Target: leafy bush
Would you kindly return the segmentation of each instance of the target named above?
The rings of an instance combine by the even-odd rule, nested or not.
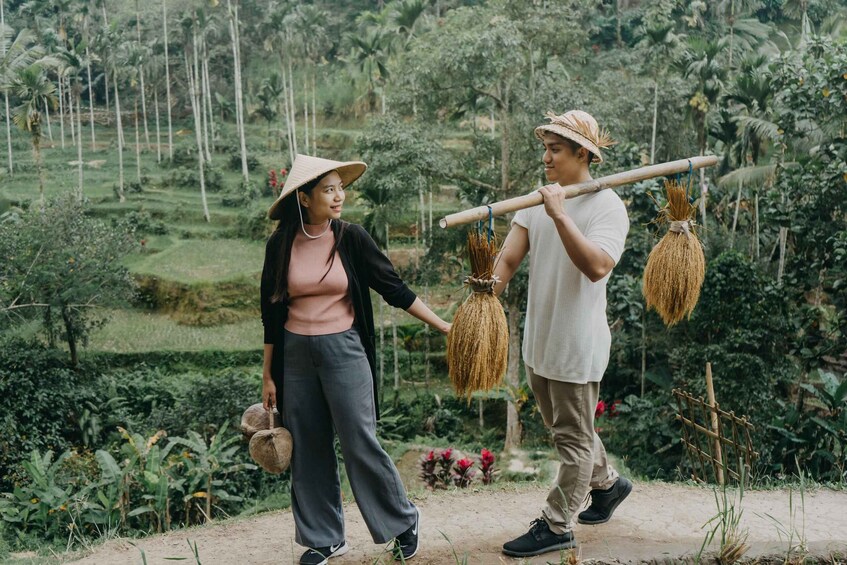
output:
[[[22,459],[33,451],[42,452],[49,450],[61,452],[80,442],[80,436],[71,424],[77,420],[78,406],[94,398],[90,385],[92,378],[85,373],[72,370],[61,351],[48,349],[42,345],[18,340],[7,340],[0,347],[0,471],[0,491],[9,490],[23,475]]]

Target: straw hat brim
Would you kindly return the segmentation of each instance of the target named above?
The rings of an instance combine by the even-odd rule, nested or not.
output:
[[[598,164],[603,162],[603,158],[600,149],[595,143],[573,130],[556,124],[547,124],[536,127],[535,133],[538,138],[542,140],[544,132],[549,132],[571,140],[577,143],[591,152],[594,156],[593,162]]]
[[[338,172],[344,186],[348,187],[362,175],[368,168],[366,163],[359,161],[342,162],[308,156],[298,155],[292,167],[287,180],[277,200],[273,203],[268,212],[268,217],[275,220],[280,218],[281,210],[281,205],[284,199],[301,187],[333,171]]]

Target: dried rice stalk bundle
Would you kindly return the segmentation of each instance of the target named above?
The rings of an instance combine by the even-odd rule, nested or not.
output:
[[[472,273],[464,282],[473,292],[458,309],[454,318],[452,328],[447,339],[447,356],[448,370],[457,394],[470,399],[473,392],[492,389],[498,385],[506,371],[508,352],[508,326],[504,311],[493,290],[497,280],[494,274],[494,262],[498,252],[498,244],[493,238],[490,242],[486,235],[472,231],[468,235],[468,244]]]
[[[654,308],[663,320],[666,325],[670,326],[691,315],[698,301],[702,284],[705,276],[705,260],[702,246],[694,230],[694,220],[696,209],[689,201],[686,189],[676,181],[665,181],[668,203],[661,211],[657,221],[669,224],[668,232],[653,249],[648,258],[643,277],[643,293],[648,308]]]
[[[275,427],[275,422],[273,410],[268,410],[266,416],[267,427],[255,433],[249,441],[249,453],[252,459],[267,472],[274,474],[279,474],[285,471],[290,464],[293,446],[293,441],[290,432],[283,427]]]

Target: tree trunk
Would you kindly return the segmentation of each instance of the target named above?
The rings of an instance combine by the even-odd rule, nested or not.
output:
[[[289,92],[284,62],[280,60],[281,72],[282,70],[283,93],[282,107],[286,123],[286,132],[290,159],[290,163],[293,164],[295,156],[294,142],[292,132],[292,122],[289,110]]]
[[[82,149],[83,139],[82,141],[81,117],[81,92],[77,94],[77,112],[76,112],[78,124],[77,148],[78,172],[78,198],[80,202],[83,199],[84,183],[83,156]]]
[[[167,127],[168,125],[168,148],[169,160],[173,160],[173,139],[172,116],[172,104],[170,86],[171,82],[169,68],[169,49],[167,23],[167,13],[166,8],[167,0],[163,0],[162,9],[163,7],[163,22],[164,50],[166,81],[165,83],[166,89]]]
[[[53,141],[52,128],[49,110],[49,105],[45,99],[44,103],[45,111],[45,116],[48,128],[48,136],[52,144]]]
[[[4,92],[5,110],[5,116],[7,139],[8,161],[8,169],[10,176],[13,175],[13,154],[11,138],[11,118],[8,92]]]
[[[73,94],[69,78],[66,85],[66,90],[68,101],[68,114],[71,132],[72,142],[75,146],[76,142],[76,128],[74,116],[75,113],[74,110]]]
[[[777,280],[778,285],[781,285],[784,271],[786,256],[786,247],[788,231],[788,227],[780,227],[778,240],[779,244],[779,252],[780,250],[779,258]]]
[[[206,100],[207,87],[205,69],[206,64],[205,57],[205,40],[201,37],[199,41],[199,52],[204,54],[202,63],[200,66],[200,75],[197,82],[198,94],[200,101],[201,116],[202,122],[205,157],[206,162],[211,162],[211,153],[209,137],[210,125],[209,127],[210,120]]]
[[[64,118],[64,90],[62,78],[60,74],[58,81],[59,96],[58,97],[59,103],[60,123],[59,121],[60,129],[60,135],[61,147],[64,151],[65,147]],[[52,133],[50,124],[49,113],[47,114],[48,128],[48,132],[50,132],[50,137],[52,142]],[[46,100],[45,102],[45,108],[47,105]]]
[[[155,118],[156,136],[157,158],[157,163],[161,163],[162,159],[161,144],[160,121],[159,111],[158,94],[158,89],[154,87],[153,91],[154,99],[154,112]]]
[[[520,325],[521,317],[520,306],[520,298],[511,286],[507,291],[506,302],[508,313],[507,317],[509,329],[509,348],[507,372],[506,380],[511,396],[507,404],[507,413],[506,434],[504,446],[505,451],[520,447],[522,439],[522,428],[520,419],[519,408],[515,400],[520,383],[520,361],[522,357],[521,352]]]
[[[249,174],[247,162],[246,142],[245,138],[243,108],[240,54],[237,9],[233,10],[231,0],[227,0],[227,4],[229,12],[229,23],[232,45],[234,65],[236,105],[236,118],[240,144],[243,182],[249,182]]]
[[[308,91],[304,89],[304,145],[307,153],[310,147],[309,130],[309,112]]]
[[[659,86],[657,76],[654,80],[654,93],[653,112],[652,129],[651,142],[650,163],[651,165],[655,163],[655,151],[657,128],[658,99],[658,92]]]
[[[204,160],[201,134],[202,122],[200,114],[200,97],[197,92],[196,86],[196,82],[200,80],[199,70],[197,60],[197,52],[194,50],[194,63],[193,70],[188,58],[188,53],[185,54],[186,71],[188,75],[189,92],[191,100],[195,128],[195,135],[197,146],[197,152],[201,195],[201,199],[203,208],[204,219],[209,223],[210,219],[205,189]],[[197,43],[196,31],[193,35],[193,44],[196,49]]]
[[[76,335],[75,335],[67,308],[63,305],[61,309],[62,316],[66,331],[66,335],[71,359],[71,363],[73,367],[77,367],[79,361],[78,356]]]
[[[289,97],[290,109],[289,114],[292,131],[293,148],[295,156],[299,153],[297,144],[296,123],[297,119],[293,93],[294,89],[293,72],[291,60],[290,57],[288,61]]]
[[[94,104],[94,98],[93,93],[91,72],[90,57],[88,46],[86,45],[87,72],[89,101],[89,113],[92,151],[96,151],[95,123],[93,106]]]
[[[760,258],[759,233],[759,199],[758,190],[756,190],[754,194],[754,207],[755,223],[754,228],[755,232],[754,237],[753,248],[755,260],[758,262]]]
[[[150,140],[148,127],[145,84],[143,66],[143,62],[139,62],[138,70],[140,82],[140,88],[142,107],[142,114],[144,129],[144,134],[145,142],[148,151],[151,150]],[[135,1],[136,12],[136,27],[138,46],[141,47],[140,14],[138,0]]]
[[[135,137],[136,170],[137,174],[137,181],[140,186],[141,180],[140,151],[140,140],[138,108],[138,103],[137,98],[134,102],[134,115]]]
[[[742,192],[742,183],[739,181],[737,196],[736,200],[734,213],[731,234],[731,239],[730,248],[734,250],[734,242],[737,224],[739,213],[740,203]]]
[[[204,49],[203,69],[204,71],[206,102],[208,114],[208,124],[209,134],[207,134],[207,157],[210,163],[214,152],[216,139],[214,125],[214,119],[209,72],[209,58],[207,45],[204,39],[203,45]]]
[[[123,148],[123,143],[121,114],[118,88],[117,71],[113,67],[113,75],[114,97],[116,118],[116,122],[118,147],[119,177],[118,194],[120,203],[125,201],[124,186]]]
[[[39,179],[39,197],[42,210],[44,207],[45,200],[44,189],[44,174],[41,157],[40,144],[40,127],[37,135],[33,135],[33,151]]]
[[[316,138],[317,140],[316,129],[316,79],[314,75],[312,77],[312,143],[313,141],[312,150],[312,154],[315,155],[317,154]]]

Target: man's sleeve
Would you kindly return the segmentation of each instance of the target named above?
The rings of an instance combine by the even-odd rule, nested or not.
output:
[[[629,220],[625,206],[619,197],[615,196],[611,202],[591,221],[584,235],[590,241],[601,247],[617,264],[623,252],[629,227]]]

